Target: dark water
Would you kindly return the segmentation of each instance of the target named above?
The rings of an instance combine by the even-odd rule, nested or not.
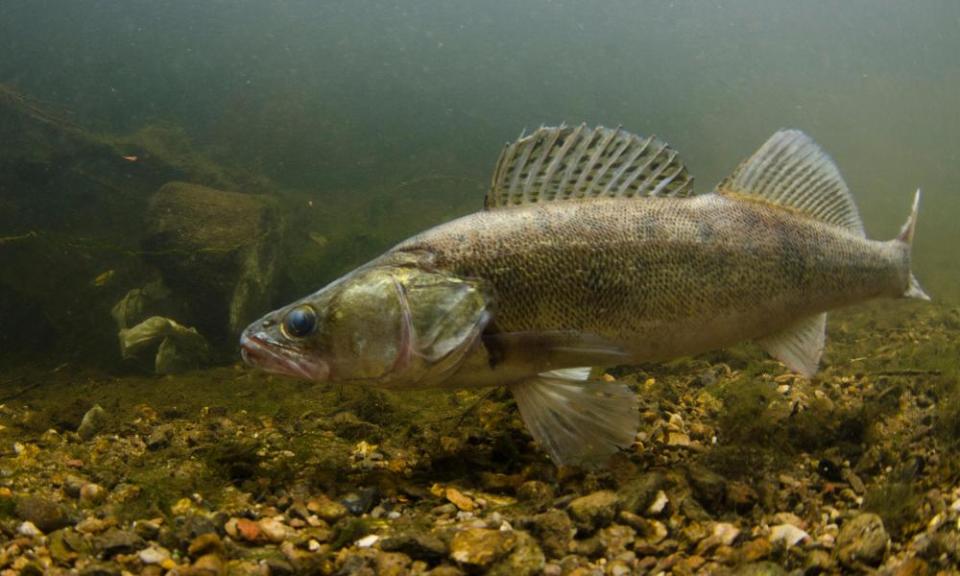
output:
[[[246,192],[265,192],[279,198],[289,226],[275,302],[313,289],[407,235],[478,207],[499,148],[523,129],[560,122],[617,125],[641,134],[655,133],[677,147],[704,192],[781,126],[805,129],[835,158],[855,194],[870,237],[891,238],[906,215],[913,189],[923,187],[924,197],[915,250],[915,271],[930,294],[954,302],[960,294],[954,245],[960,171],[960,62],[960,6],[954,2],[673,2],[583,1],[226,2],[5,0],[0,5],[0,82],[64,122],[104,139],[120,140],[117,153],[144,156],[143,129],[159,131],[151,153],[179,167],[168,175]],[[113,347],[114,334],[92,335],[91,313],[106,316],[116,299],[150,279],[155,263],[142,259],[145,204],[167,172],[124,189],[116,168],[86,157],[78,166],[49,133],[43,152],[18,119],[0,125],[7,141],[0,192],[0,237],[17,237],[34,231],[39,237],[2,244],[5,326],[16,325],[22,336],[6,337],[7,351],[53,348],[68,356],[79,340],[90,348]],[[113,269],[117,276],[104,289],[90,288],[95,276]],[[56,172],[68,165],[70,174],[83,173],[83,186]],[[136,145],[121,138],[141,132]],[[56,273],[30,271],[37,264]]]

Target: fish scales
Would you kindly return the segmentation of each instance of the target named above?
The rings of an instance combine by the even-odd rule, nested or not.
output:
[[[799,214],[755,202],[732,200],[718,194],[687,199],[653,198],[627,204],[614,200],[547,204],[476,213],[429,230],[395,247],[394,253],[429,254],[437,269],[490,282],[495,298],[497,330],[508,331],[575,330],[600,335],[629,346],[633,360],[655,360],[707,350],[775,332],[808,315],[874,297],[901,295],[908,286],[909,253],[895,245],[865,239]]]

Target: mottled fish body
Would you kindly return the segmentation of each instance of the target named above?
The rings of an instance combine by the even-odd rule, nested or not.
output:
[[[271,314],[247,328],[242,341],[245,359],[270,370],[313,379],[369,382],[389,386],[509,385],[532,434],[557,463],[595,464],[631,442],[637,429],[636,398],[624,385],[588,381],[589,367],[664,359],[707,351],[752,338],[791,369],[808,376],[815,374],[824,343],[826,310],[878,297],[926,297],[910,272],[910,252],[919,194],[907,223],[897,238],[886,243],[865,239],[857,209],[835,165],[807,136],[797,131],[779,131],[710,194],[692,196],[692,181],[674,151],[653,138],[643,139],[621,130],[579,127],[544,128],[505,147],[482,211],[436,227],[399,244],[384,255],[320,291]]]

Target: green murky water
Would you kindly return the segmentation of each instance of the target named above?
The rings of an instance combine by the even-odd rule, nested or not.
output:
[[[951,559],[960,546],[927,524],[949,507],[960,467],[952,456],[959,433],[957,216],[960,212],[960,5],[948,1],[760,2],[498,1],[298,2],[92,2],[4,0],[0,7],[0,456],[0,569],[24,569],[9,547],[25,517],[16,499],[35,493],[69,507],[76,522],[86,515],[126,522],[161,517],[261,516],[260,505],[286,513],[304,490],[342,500],[360,488],[374,486],[384,515],[332,518],[321,551],[296,544],[317,562],[283,560],[303,573],[343,571],[350,561],[335,556],[365,534],[428,528],[447,484],[522,501],[502,513],[536,536],[550,566],[563,564],[541,526],[518,518],[566,507],[574,497],[610,488],[625,498],[638,474],[665,473],[671,547],[637,535],[629,570],[670,569],[663,558],[703,556],[680,570],[730,569],[763,558],[791,568],[809,566],[818,549],[834,560],[823,571],[851,569],[849,558],[827,545],[749,555],[742,535],[727,559],[694,534],[709,521],[730,521],[746,532],[788,512],[804,519],[815,541],[856,511],[876,511],[894,540],[882,561],[894,566],[917,559],[935,568],[937,555],[907,545],[922,530]],[[268,377],[239,365],[237,329],[265,312],[316,289],[413,233],[479,209],[497,155],[522,129],[564,122],[609,125],[664,139],[677,149],[704,193],[780,127],[800,128],[832,155],[856,198],[869,238],[891,239],[906,217],[914,188],[923,190],[913,269],[934,303],[894,302],[854,307],[831,318],[822,382],[798,384],[751,345],[666,365],[612,370],[642,396],[642,439],[620,466],[597,476],[557,475],[525,434],[508,394],[428,392],[400,396]],[[838,486],[811,488],[819,503],[805,510],[783,475],[805,484],[823,460],[860,475],[830,477]],[[710,499],[688,466],[707,466],[743,498]],[[82,569],[103,529],[93,546],[52,560],[26,544],[41,569]],[[107,487],[109,498],[81,503],[66,486],[71,473]],[[243,555],[231,548],[220,554],[230,571],[266,563],[254,538]],[[172,320],[163,336],[139,345],[129,331],[153,315]],[[406,551],[425,570],[453,564],[473,573],[490,567]],[[93,404],[104,407],[105,419],[90,437],[75,434]],[[159,545],[182,550],[181,567],[201,557],[186,550],[195,534],[177,534]],[[894,440],[924,463],[917,470],[896,461]],[[548,505],[538,503],[525,481],[550,485]],[[595,562],[604,555],[574,543],[571,554]],[[116,565],[136,571],[146,565],[120,558]],[[646,523],[617,519],[640,535]],[[582,527],[578,542],[587,542],[594,527]],[[219,535],[229,541],[224,522],[213,522]],[[85,533],[72,524],[50,529]],[[680,505],[692,491],[697,507]],[[136,470],[118,462],[139,457]],[[124,496],[133,485],[144,498]]]

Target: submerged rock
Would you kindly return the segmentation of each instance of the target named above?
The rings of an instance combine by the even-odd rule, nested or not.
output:
[[[505,531],[482,528],[469,528],[455,533],[450,546],[450,557],[457,562],[482,568],[490,565],[510,552],[517,545],[518,537],[514,531]]]
[[[569,511],[578,528],[589,532],[608,525],[616,516],[621,505],[618,495],[614,491],[603,490],[573,500],[569,505]]]
[[[151,199],[147,217],[147,232],[143,242],[148,261],[159,269],[166,284],[188,309],[189,322],[217,340],[237,336],[247,324],[269,307],[278,275],[278,261],[283,222],[274,199],[265,196],[230,192],[182,182],[172,182],[161,187]]]
[[[106,424],[107,420],[107,413],[99,404],[95,404],[92,408],[85,413],[77,430],[78,435],[84,440],[88,440],[92,438],[102,430]]]
[[[844,523],[836,540],[837,552],[840,562],[849,567],[855,567],[861,564],[876,566],[883,560],[890,542],[890,538],[884,527],[882,519],[878,515],[871,513],[862,513]]]
[[[209,350],[206,340],[193,328],[188,328],[171,319],[158,316],[154,316],[129,329],[121,329],[119,335],[121,353],[124,359],[134,358],[146,355],[158,345],[154,358],[154,369],[157,374],[167,374],[178,373],[197,368],[207,360]]]

